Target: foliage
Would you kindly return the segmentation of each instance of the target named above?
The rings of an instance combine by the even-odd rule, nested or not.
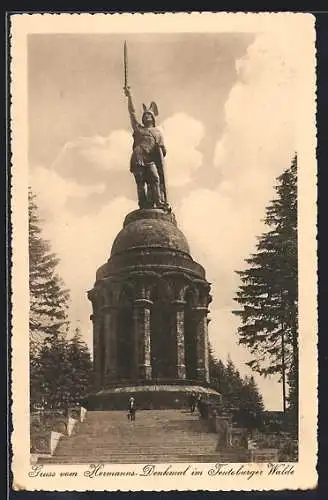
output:
[[[233,312],[240,317],[242,325],[238,328],[239,342],[250,350],[253,358],[248,364],[253,370],[265,376],[273,374],[280,374],[284,384],[287,378],[290,388],[290,405],[297,406],[298,342],[297,315],[298,305],[298,292],[297,279],[298,273],[297,250],[297,158],[295,157],[290,168],[285,171],[277,180],[276,190],[277,196],[267,207],[264,222],[270,229],[258,239],[256,253],[246,260],[248,268],[242,271],[237,271],[241,280],[236,299],[241,309]]]
[[[29,267],[30,309],[30,399],[32,408],[41,407],[49,409],[64,408],[76,404],[89,388],[92,368],[90,354],[86,345],[83,341],[78,328],[70,340],[68,337],[68,318],[67,314],[69,294],[57,272],[57,268],[59,260],[51,250],[50,243],[42,237],[41,221],[33,192],[29,189]]]
[[[29,201],[28,211],[29,215],[29,275],[30,309],[29,324],[31,352],[37,351],[38,348],[47,337],[66,332],[68,323],[67,318],[67,314],[69,294],[65,288],[63,282],[57,273],[57,268],[59,261],[57,257],[51,250],[50,243],[42,237],[41,221],[39,216],[34,193],[29,189],[28,199]]]
[[[90,354],[87,345],[82,339],[80,332],[77,328],[72,338],[68,340],[62,335],[48,337],[47,341],[43,343],[37,358],[37,362],[38,369],[35,375],[35,395],[33,403],[43,408],[49,409],[68,408],[79,402],[88,391],[91,383],[92,366]]]
[[[241,377],[239,372],[234,365],[231,359],[229,358],[226,365],[220,360],[217,360],[210,349],[210,373],[211,385],[222,394],[223,411],[233,414],[236,421],[241,424],[252,427],[260,424],[262,414],[264,410],[263,400],[253,377]]]
[[[34,383],[34,392],[31,401],[32,406],[39,406],[47,409],[60,408],[64,408],[68,406],[70,398],[70,376],[71,368],[68,357],[68,344],[65,338],[61,333],[57,335],[48,336],[41,346],[36,357],[36,365],[33,373]]]
[[[77,327],[73,336],[67,346],[67,354],[71,369],[70,372],[70,399],[72,403],[79,401],[91,388],[92,384],[92,367],[93,369],[90,353],[87,345],[83,340],[80,330]]]
[[[284,432],[281,430],[273,432],[265,428],[265,432],[261,432],[257,431],[252,432],[252,440],[255,444],[257,449],[278,449],[278,462],[298,462],[298,441],[290,433]]]

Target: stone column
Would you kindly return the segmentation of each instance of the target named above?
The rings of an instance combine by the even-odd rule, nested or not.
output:
[[[96,387],[100,387],[102,382],[102,378],[101,355],[101,318],[93,313],[90,317],[93,323],[93,365],[94,379]]]
[[[118,311],[117,307],[111,306],[106,306],[103,308],[104,320],[104,365],[103,369],[104,379],[105,383],[108,382],[114,381],[118,379],[117,370],[117,317]]]
[[[177,300],[171,303],[172,307],[172,316],[173,314],[171,337],[174,343],[176,356],[175,358],[176,368],[176,377],[179,379],[186,379],[185,354],[185,347],[184,326],[185,328],[184,319],[184,315],[185,301],[181,300]]]
[[[144,298],[134,300],[133,316],[134,320],[135,340],[135,369],[137,378],[142,379],[146,379],[148,380],[152,378],[151,355],[151,311],[152,301]]]
[[[208,311],[207,307],[199,306],[201,307],[195,307],[194,311],[196,323],[196,340],[197,360],[197,364],[196,371],[198,380],[203,381],[209,382],[209,366],[208,335],[208,326],[207,315]]]

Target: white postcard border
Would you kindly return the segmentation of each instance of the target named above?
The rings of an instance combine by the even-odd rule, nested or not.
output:
[[[284,13],[238,14],[225,13],[159,14],[85,14],[16,14],[11,16],[11,103],[12,185],[12,374],[12,410],[14,431],[11,439],[13,450],[12,470],[14,477],[14,490],[74,491],[133,490],[157,491],[176,490],[260,490],[301,489],[315,487],[317,480],[316,464],[317,444],[317,303],[316,208],[317,192],[316,188],[315,63],[315,18],[309,14]],[[210,470],[215,470],[215,464],[158,464],[155,469],[162,472],[166,470],[186,472],[180,475],[142,475],[143,465],[105,465],[102,472],[137,471],[134,476],[114,475],[89,477],[86,473],[88,465],[48,465],[43,467],[42,473],[55,472],[55,477],[35,475],[30,464],[29,421],[28,319],[29,315],[28,274],[28,230],[27,89],[27,33],[143,33],[149,31],[151,25],[153,32],[258,32],[266,29],[274,31],[278,36],[290,34],[294,30],[302,34],[303,43],[300,47],[300,67],[304,73],[299,83],[298,140],[299,236],[299,316],[300,338],[300,446],[299,461],[288,474],[268,474],[269,464],[243,464],[243,468],[254,472],[251,478],[240,474],[211,474]],[[75,472],[77,476],[60,476],[61,472]],[[242,464],[227,464],[236,472]]]

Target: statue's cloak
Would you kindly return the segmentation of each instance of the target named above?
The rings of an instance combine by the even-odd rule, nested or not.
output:
[[[157,168],[160,180],[160,189],[163,203],[167,203],[166,183],[165,182],[165,162],[164,157],[162,151],[162,150],[158,145],[155,148],[154,154],[155,160],[154,159]]]

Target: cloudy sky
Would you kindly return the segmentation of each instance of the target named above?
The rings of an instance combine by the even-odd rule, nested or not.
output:
[[[129,42],[129,78],[137,111],[141,113],[142,103],[157,102],[160,114],[159,123],[163,131],[168,152],[166,168],[169,198],[179,224],[189,241],[192,256],[206,268],[207,278],[212,284],[213,301],[211,305],[210,339],[218,357],[225,361],[229,354],[243,375],[250,373],[244,362],[250,359],[248,352],[237,344],[238,319],[230,311],[237,306],[233,300],[238,286],[238,278],[234,272],[244,268],[244,261],[254,249],[256,238],[264,229],[261,221],[267,203],[272,198],[275,179],[289,165],[295,150],[295,87],[298,76],[298,37],[281,37],[265,31],[260,33],[160,34],[153,35],[87,34],[30,35],[28,41],[28,94],[30,183],[35,191],[44,223],[44,233],[61,259],[59,271],[71,293],[70,315],[73,327],[79,325],[90,347],[92,343],[91,307],[85,292],[93,286],[96,269],[108,259],[113,239],[122,226],[124,215],[137,207],[134,181],[129,171],[129,158],[132,144],[126,99],[122,91],[123,81],[122,55],[124,38]],[[281,388],[276,379],[256,377],[268,409],[281,409]]]

